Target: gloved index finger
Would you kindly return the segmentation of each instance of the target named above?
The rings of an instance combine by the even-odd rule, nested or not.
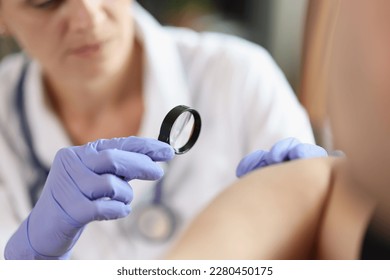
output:
[[[161,178],[164,173],[161,167],[149,157],[143,154],[115,149],[108,149],[100,152],[92,153],[82,159],[83,162],[89,169],[98,174],[113,174],[127,181],[135,179],[150,180],[156,180]]]
[[[327,157],[328,155],[327,151],[323,148],[319,146],[312,144],[300,143],[290,150],[288,154],[290,160],[305,158],[323,157]]]
[[[237,177],[241,177],[250,172],[258,168],[262,167],[267,164],[264,161],[264,156],[269,152],[262,150],[258,150],[256,151],[251,153],[243,158],[239,163],[236,169],[236,175]]]
[[[154,161],[164,161],[172,159],[174,155],[174,151],[171,146],[163,142],[156,140],[157,139],[139,137],[133,136],[128,137],[108,139],[102,139],[88,144],[92,148],[98,152],[109,149],[116,149],[125,151],[138,153],[146,155]]]
[[[289,151],[299,144],[301,144],[299,140],[295,138],[286,138],[277,142],[271,149],[269,153],[265,156],[265,160],[269,166],[270,164],[280,163],[286,160],[289,160],[288,155]]]

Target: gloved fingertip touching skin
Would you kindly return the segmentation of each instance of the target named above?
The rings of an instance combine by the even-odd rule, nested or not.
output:
[[[236,175],[237,177],[241,177],[245,175],[248,171],[257,169],[266,165],[266,163],[264,160],[264,155],[268,153],[267,151],[262,150],[258,150],[252,153],[251,153],[243,158],[240,162],[236,170]]]
[[[327,151],[323,148],[317,145],[312,144],[302,143],[296,138],[287,138],[279,141],[273,145],[270,151],[260,150],[251,153],[243,158],[238,165],[236,172],[237,177],[241,177],[252,171],[256,169],[261,168],[275,164],[292,160],[309,158],[320,157],[327,157],[328,155]]]

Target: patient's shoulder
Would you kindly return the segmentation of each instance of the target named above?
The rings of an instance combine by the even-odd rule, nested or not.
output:
[[[245,184],[251,182],[255,185],[262,185],[264,184],[276,187],[280,187],[293,186],[294,191],[309,189],[311,190],[315,189],[319,191],[327,191],[330,187],[334,171],[337,166],[342,159],[331,157],[325,158],[317,158],[296,160],[280,164],[273,165],[268,167],[257,170],[247,175],[245,179]]]

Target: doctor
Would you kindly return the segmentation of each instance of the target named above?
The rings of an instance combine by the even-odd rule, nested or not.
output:
[[[269,149],[277,140],[287,137],[295,137],[308,144],[314,141],[308,119],[281,72],[268,54],[262,48],[237,38],[214,34],[199,34],[188,30],[162,27],[137,4],[130,0],[0,0],[0,31],[15,38],[24,52],[4,59],[0,66],[0,247],[6,258],[45,259],[81,258],[86,259],[148,259],[161,257],[184,228],[221,190],[235,179],[236,165],[244,155],[258,148]],[[161,121],[169,110],[179,104],[191,106],[200,112],[203,122],[202,133],[196,145],[188,154],[174,158],[171,147],[151,138],[157,138]],[[304,148],[312,145],[290,145],[290,140],[278,143],[263,165],[288,160],[287,152],[292,150],[296,157],[315,156],[323,152]],[[89,223],[96,220],[113,220],[109,222]]]

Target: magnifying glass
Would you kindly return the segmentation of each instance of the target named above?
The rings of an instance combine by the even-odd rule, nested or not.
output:
[[[196,142],[199,136],[201,128],[201,121],[200,114],[195,110],[187,106],[180,105],[175,107],[167,114],[162,123],[158,140],[166,143],[170,145],[174,148],[175,154],[182,154],[190,150]]]

